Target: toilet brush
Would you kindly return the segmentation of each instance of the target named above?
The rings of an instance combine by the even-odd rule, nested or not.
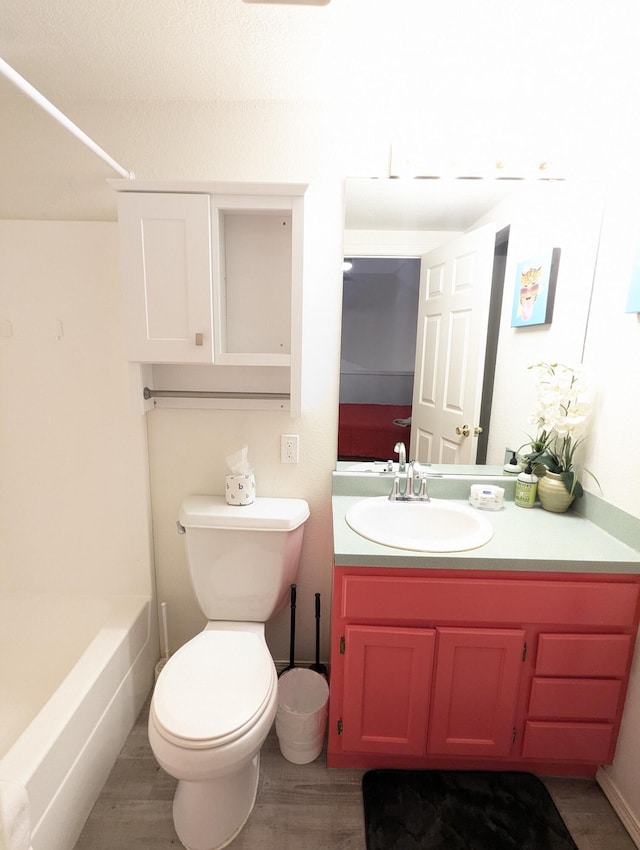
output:
[[[328,670],[326,665],[320,663],[319,657],[320,649],[320,622],[321,610],[320,593],[315,593],[315,663],[310,665],[310,669],[318,673],[326,678],[328,674]]]
[[[162,601],[161,606],[162,634],[162,647],[161,647],[163,656],[157,663],[155,669],[155,679],[156,681],[162,669],[168,661],[170,655],[169,650],[167,612],[167,603]]]
[[[296,584],[291,584],[290,589],[290,652],[289,665],[280,671],[279,676],[295,667],[295,631],[296,609],[296,599],[297,591]]]

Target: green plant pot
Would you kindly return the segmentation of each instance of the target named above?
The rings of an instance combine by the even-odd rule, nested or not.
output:
[[[547,471],[538,481],[537,494],[542,508],[548,511],[560,513],[566,512],[573,502],[575,497],[573,494],[569,493],[560,475],[557,473]]]

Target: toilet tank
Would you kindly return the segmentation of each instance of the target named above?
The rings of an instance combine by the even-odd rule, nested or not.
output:
[[[305,523],[309,515],[308,503],[300,499],[278,498],[258,498],[250,505],[228,505],[222,496],[190,495],[182,501],[178,520],[183,529],[187,558],[191,580],[199,605],[208,620],[220,620],[266,622],[281,608],[288,598],[290,585],[296,580]]]

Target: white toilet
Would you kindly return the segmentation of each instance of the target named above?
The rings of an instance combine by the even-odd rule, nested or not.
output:
[[[162,668],[152,698],[149,721],[149,741],[158,763],[178,781],[173,804],[174,825],[179,838],[188,850],[215,850],[228,844],[241,830],[253,808],[258,783],[260,750],[276,716],[278,691],[276,669],[265,640],[264,624],[286,601],[297,573],[305,522],[310,510],[304,499],[258,498],[249,506],[230,506],[219,496],[187,496],[179,513],[179,530],[184,529],[187,558],[194,590],[208,622],[203,631],[179,649]]]

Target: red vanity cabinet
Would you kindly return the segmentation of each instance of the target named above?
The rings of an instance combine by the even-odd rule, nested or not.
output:
[[[598,765],[613,760],[639,618],[639,576],[580,575],[503,572],[462,573],[458,571],[371,567],[335,567],[333,597],[328,766],[487,769],[524,769],[571,775],[593,775]]]

